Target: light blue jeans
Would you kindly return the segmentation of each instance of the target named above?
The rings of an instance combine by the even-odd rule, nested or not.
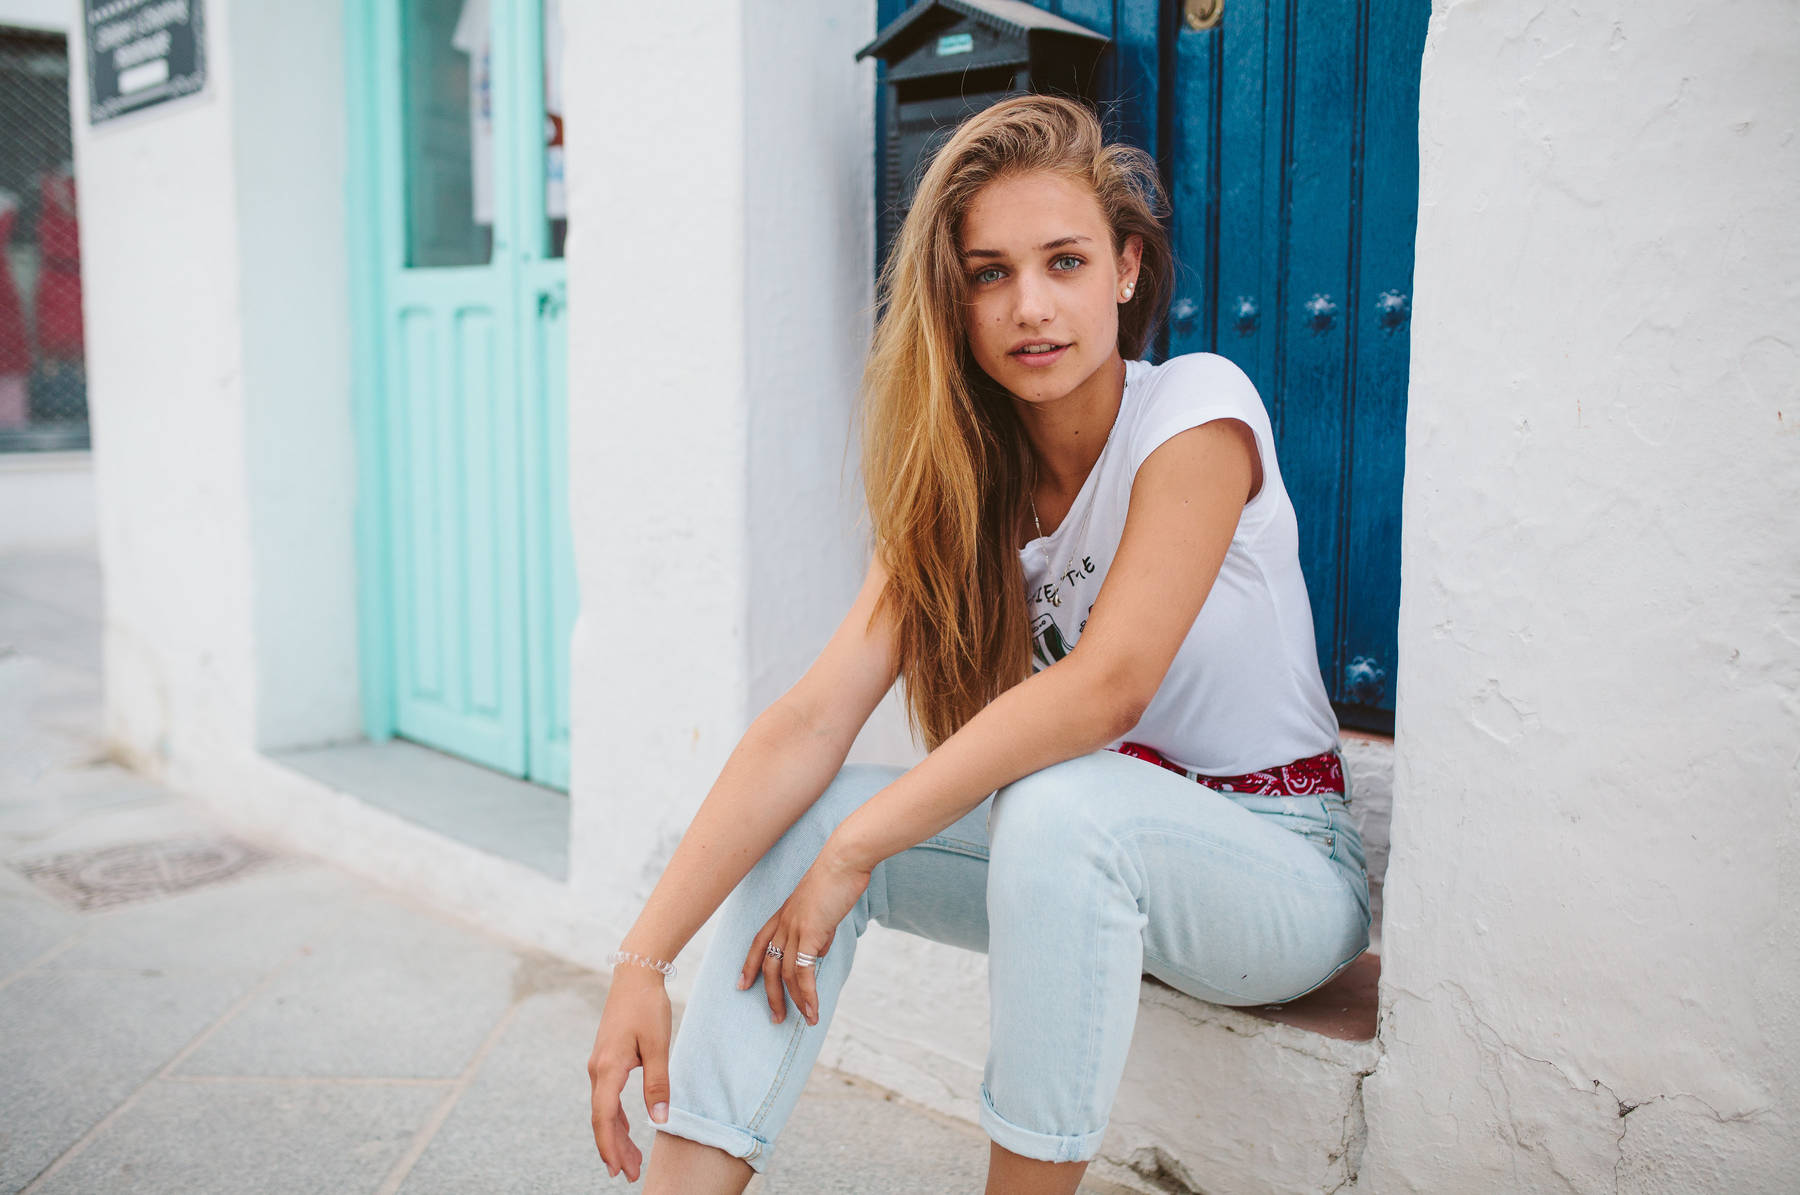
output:
[[[655,1129],[718,1147],[762,1173],[817,1057],[862,936],[870,921],[988,955],[990,1041],[980,1093],[979,1121],[992,1140],[1016,1154],[1054,1162],[1092,1159],[1099,1150],[1126,1060],[1145,972],[1204,1002],[1252,1006],[1297,998],[1332,978],[1369,946],[1370,913],[1363,845],[1341,794],[1273,797],[1221,793],[1149,762],[1104,749],[1040,770],[998,790],[942,832],[881,862],[817,966],[818,1024],[810,1026],[789,997],[783,1023],[773,1024],[764,985],[734,986],[754,936],[789,897],[836,825],[905,769],[846,765],[811,808],[770,848],[722,904],[671,1049],[669,1119]]]

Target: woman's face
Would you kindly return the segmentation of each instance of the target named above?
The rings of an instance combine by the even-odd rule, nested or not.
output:
[[[1117,352],[1118,306],[1127,285],[1135,285],[1142,238],[1131,236],[1115,258],[1111,233],[1096,197],[1086,185],[1057,174],[1035,173],[998,179],[980,190],[963,215],[959,243],[969,291],[964,323],[974,359],[987,374],[1017,398],[1035,404],[1062,398],[1095,377]]]

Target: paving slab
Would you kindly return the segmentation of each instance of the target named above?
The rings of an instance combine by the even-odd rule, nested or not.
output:
[[[10,652],[29,651],[31,656],[89,675],[97,685],[102,663],[101,641],[98,632],[102,608],[101,572],[94,545],[77,545],[66,548],[10,551],[0,557],[0,659]]]
[[[401,1185],[400,1195],[533,1195],[538,1192],[600,1190],[631,1187],[623,1177],[610,1177],[593,1142],[589,1118],[589,1086],[585,1069],[605,992],[598,976],[587,975],[573,986],[527,996],[451,1114]],[[632,1139],[647,1153],[651,1143],[642,1109],[641,1072],[635,1072],[624,1103],[633,1125]]]
[[[89,787],[72,784],[65,772],[58,777],[29,786],[30,800],[16,803],[0,821],[0,858],[16,870],[21,863],[60,853],[194,834],[216,832],[216,821],[194,804],[173,799],[166,791],[158,794],[139,788],[98,783]]]
[[[149,781],[112,763],[82,759],[73,766],[60,767],[29,778],[16,774],[9,778],[0,767],[0,855],[10,856],[36,850],[39,844],[61,832],[80,830],[91,834],[93,828],[84,825],[90,813],[135,810],[148,807],[173,808],[170,794]]]
[[[93,1195],[100,1192],[127,1192],[136,1195],[336,1195],[375,1191],[445,1096],[442,1087],[249,1080],[203,1082],[164,1080],[150,1084],[91,1144],[41,1185],[36,1195]]]
[[[608,1176],[591,1138],[585,1065],[605,998],[604,977],[549,963],[549,989],[527,996],[458,1104],[406,1178],[398,1195],[534,1195],[541,1192],[634,1190],[626,1176]],[[908,1103],[864,1080],[817,1066],[784,1130],[768,1172],[753,1179],[745,1195],[867,1195],[980,1192],[984,1189],[990,1142],[980,1128]],[[634,1070],[622,1094],[633,1140],[648,1158],[654,1149],[638,1070]],[[1081,1190],[1093,1195],[1119,1190],[1109,1184],[1087,1183]]]
[[[114,973],[100,974],[26,974],[0,989],[0,1191],[17,1191],[151,1077],[231,1006],[255,981],[252,977]]]
[[[767,1171],[753,1181],[745,1195],[882,1195],[928,1191],[948,1195],[983,1192],[990,1148],[988,1137],[977,1127],[911,1105],[865,1081],[823,1068],[815,1068],[773,1151]]]
[[[101,572],[94,544],[12,549],[0,557],[0,594],[12,601],[0,602],[0,609],[30,604],[50,609],[79,627],[90,628],[100,621],[102,602]],[[32,641],[34,651],[40,645]]]
[[[521,956],[495,940],[373,892],[350,917],[288,967],[243,1010],[183,1062],[177,1073],[192,1075],[451,1078],[460,1074],[511,1003]]]
[[[82,929],[82,922],[75,914],[58,907],[32,890],[21,877],[0,868],[0,984],[50,949],[74,937]]]
[[[82,920],[84,932],[76,943],[42,965],[45,971],[119,970],[170,973],[236,973],[260,977],[303,949],[318,949],[368,898],[367,886],[333,869],[287,856],[234,879],[171,895],[89,912]]]
[[[0,783],[0,791],[12,792],[61,768],[79,766],[103,754],[99,717],[100,680],[97,674],[51,661],[0,642]]]
[[[60,608],[51,601],[23,597],[8,591],[0,602],[0,653],[19,650],[28,644],[34,657],[98,678],[102,663],[99,637],[90,633],[93,624],[86,621],[81,613]],[[4,578],[4,569],[0,567],[0,579]]]

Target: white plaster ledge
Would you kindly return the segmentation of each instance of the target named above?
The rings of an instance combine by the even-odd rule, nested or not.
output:
[[[1092,1177],[1152,1195],[1170,1192],[1329,1192],[1353,1187],[1366,1137],[1361,1086],[1383,1053],[1380,1041],[1333,1038],[1236,1008],[1207,1004],[1146,976],[1142,983],[1132,1046],[1099,1157],[1088,1168]],[[859,941],[854,977],[845,989],[820,1057],[824,1064],[875,1082],[926,1108],[978,1126],[978,1102],[988,1030],[985,956],[876,926]]]
[[[346,794],[466,845],[527,866],[558,882],[566,882],[568,871],[569,803],[565,794],[503,774],[408,741],[397,739],[384,742],[359,741],[269,753],[269,758]]]
[[[132,764],[164,783],[196,795],[247,835],[323,858],[378,883],[430,903],[477,926],[605,974],[604,955],[616,942],[622,927],[608,925],[576,899],[568,883],[508,854],[530,856],[554,871],[554,848],[545,825],[561,810],[560,832],[566,841],[567,801],[560,793],[512,780],[415,745],[359,743],[270,755],[211,752],[157,768],[156,761],[133,759]],[[411,787],[395,786],[381,800],[398,805],[430,795],[447,799],[445,816],[461,823],[455,829],[469,837],[482,837],[482,821],[516,820],[511,843],[490,833],[479,847],[370,800],[365,784],[370,774],[387,774],[395,748],[430,756]],[[462,787],[433,788],[432,778],[465,768],[474,773]],[[503,820],[506,796],[545,807]]]

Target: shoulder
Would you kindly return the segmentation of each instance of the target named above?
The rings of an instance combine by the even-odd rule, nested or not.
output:
[[[1158,446],[1183,430],[1218,419],[1237,419],[1248,424],[1254,434],[1259,431],[1266,415],[1254,383],[1238,365],[1222,355],[1205,351],[1180,355],[1159,364],[1136,363],[1128,382],[1137,388],[1133,422],[1129,431],[1130,465],[1133,473]]]
[[[1144,390],[1145,397],[1159,402],[1260,400],[1253,382],[1245,372],[1228,357],[1213,352],[1195,352],[1176,356],[1154,366],[1144,362],[1138,379]]]

